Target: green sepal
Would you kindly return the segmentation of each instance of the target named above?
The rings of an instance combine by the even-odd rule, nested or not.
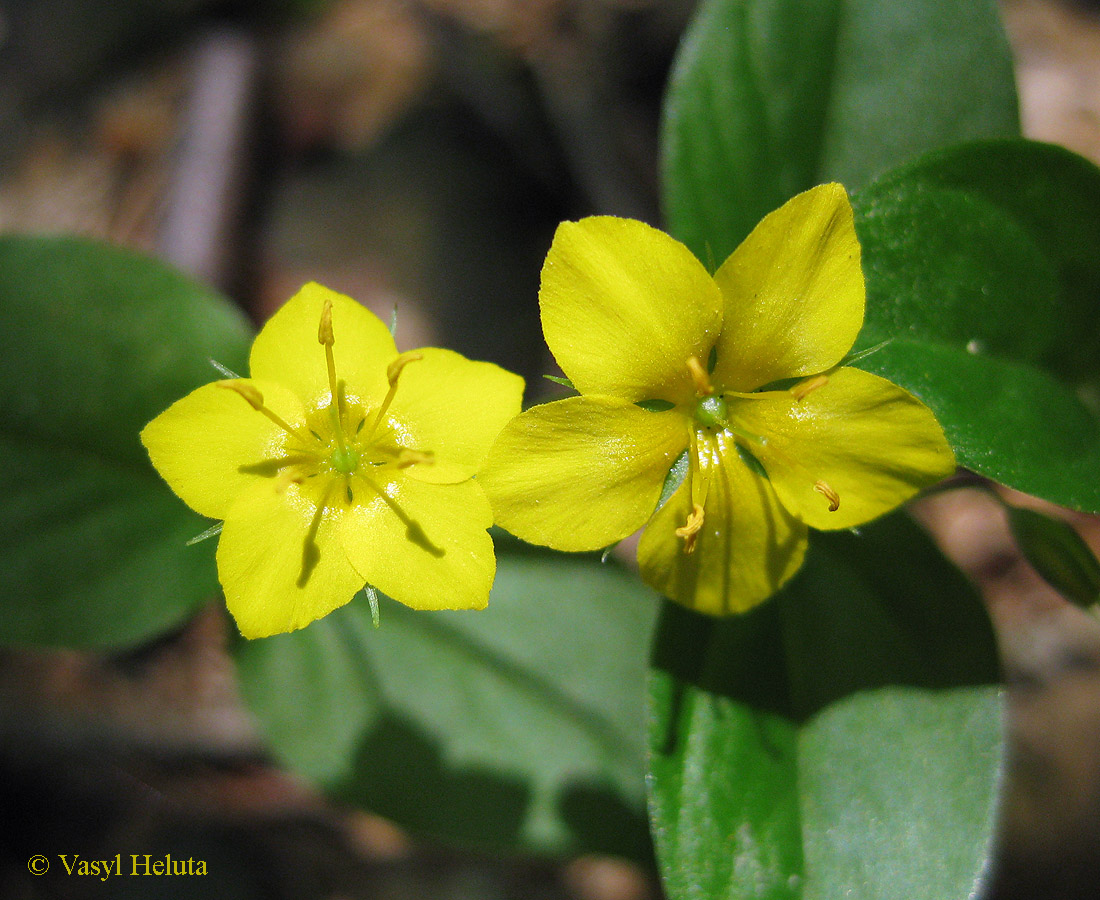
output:
[[[675,408],[675,404],[670,401],[659,399],[651,399],[649,400],[636,401],[634,405],[651,412],[663,412]]]

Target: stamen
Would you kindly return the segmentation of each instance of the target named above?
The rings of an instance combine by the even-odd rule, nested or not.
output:
[[[324,302],[318,330],[318,342],[323,345],[330,346],[334,344],[334,336],[332,326],[332,305],[331,300],[327,299]]]
[[[824,480],[817,480],[814,485],[813,490],[823,495],[829,502],[829,511],[834,512],[839,509],[840,503],[839,495]]]
[[[700,452],[700,439],[705,437],[692,427],[689,433],[689,469],[686,476],[691,494],[692,508],[684,525],[674,531],[677,536],[685,539],[683,551],[686,555],[694,552],[698,532],[702,527],[704,519],[704,508],[709,490],[710,476],[709,468],[703,468]]]
[[[709,379],[709,375],[698,357],[690,356],[686,363],[694,384],[697,396],[702,397],[715,393]]]
[[[415,351],[410,351],[401,354],[387,367],[387,378],[391,387],[395,387],[398,379],[404,368],[409,364],[423,359],[423,354]]]
[[[368,441],[379,425],[392,402],[395,395],[399,378],[407,364],[424,359],[422,353],[411,351],[399,355],[387,368],[387,378],[390,386],[387,394],[377,412],[367,433]]]
[[[429,465],[434,464],[434,452],[430,451],[422,451],[406,448],[401,448],[398,454],[396,465],[398,469],[404,469],[419,464]]]
[[[702,528],[705,516],[703,507],[697,503],[693,503],[693,508],[685,524],[674,531],[677,536],[685,539],[685,544],[683,550],[684,554],[690,554],[694,551],[698,533]]]
[[[828,376],[824,374],[818,374],[802,381],[790,388],[790,392],[796,401],[800,402],[807,396],[814,391],[828,383]]]
[[[261,392],[253,385],[235,380],[223,380],[217,382],[217,386],[235,391],[241,396],[256,410],[262,410],[264,407],[264,400]]]
[[[215,382],[217,386],[234,391],[244,398],[255,410],[259,411],[288,434],[308,446],[309,441],[294,428],[284,421],[281,417],[265,406],[262,394],[254,385],[238,380],[223,380]]]

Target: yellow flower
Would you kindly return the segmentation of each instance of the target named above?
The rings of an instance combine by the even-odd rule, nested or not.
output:
[[[668,597],[715,616],[743,611],[768,598],[800,568],[807,545],[807,527],[842,530],[878,517],[954,470],[954,457],[932,413],[909,393],[882,378],[841,364],[863,325],[865,291],[851,209],[843,187],[834,183],[801,194],[765,218],[712,277],[683,244],[640,222],[606,216],[560,225],[542,271],[540,302],[546,343],[580,395],[530,409],[504,427],[481,478],[499,525],[530,542],[576,552],[612,545],[647,524],[637,552],[643,577]],[[689,464],[684,481],[656,513],[666,474],[685,450]]]
[[[251,378],[224,380],[200,387],[150,422],[141,436],[154,465],[174,491],[198,513],[224,521],[217,552],[218,571],[228,605],[244,637],[260,637],[297,629],[347,603],[366,583],[416,609],[484,608],[495,571],[490,508],[480,485],[473,479],[501,427],[519,411],[524,381],[496,366],[468,360],[454,352],[431,347],[399,355],[387,326],[358,303],[316,284],[308,284],[276,313],[256,337],[249,360]]]

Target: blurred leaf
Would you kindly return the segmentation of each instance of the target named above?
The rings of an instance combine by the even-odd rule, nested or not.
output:
[[[382,814],[411,829],[458,843],[558,852],[605,851],[643,857],[650,852],[643,810],[645,660],[655,612],[654,595],[635,578],[597,559],[521,550],[498,550],[498,569],[489,607],[485,611],[417,612],[383,598],[379,629],[373,629],[364,597],[295,634],[239,644],[236,651],[243,691],[279,758],[335,795]]]
[[[670,230],[713,269],[725,259],[762,217],[798,192],[834,179],[855,191],[883,171],[933,147],[971,139],[1019,133],[1011,54],[993,0],[918,0],[899,4],[874,0],[711,0],[703,3],[682,44],[667,92],[662,140],[664,199]]]
[[[1100,419],[1086,402],[1100,383],[1100,322],[1094,313],[1100,292],[1100,169],[1061,148],[1020,140],[1003,140],[964,145],[930,154],[881,178],[853,198],[868,293],[866,321],[857,348],[889,339],[887,346],[857,363],[908,388],[935,411],[963,465],[1015,488],[1079,510],[1100,511]]]
[[[86,239],[0,236],[0,458],[10,486],[0,508],[0,580],[5,613],[0,622],[0,642],[113,648],[138,643],[179,624],[217,590],[212,542],[189,548],[184,543],[210,523],[186,509],[154,472],[137,437],[146,422],[197,385],[214,379],[207,358],[242,369],[247,356],[249,332],[241,317],[223,299],[156,260]]]
[[[972,588],[904,514],[899,513],[854,532],[816,534],[804,569],[778,597],[747,615],[715,621],[667,603],[662,613],[650,682],[651,817],[665,883],[672,900],[866,897],[914,900],[969,896],[987,862],[1001,760],[1000,703],[994,642],[988,619]]]
[[[1085,608],[1100,604],[1100,563],[1088,545],[1068,522],[1054,518],[1038,511],[1004,504],[1012,534],[1025,558],[1047,582],[1069,600]]]

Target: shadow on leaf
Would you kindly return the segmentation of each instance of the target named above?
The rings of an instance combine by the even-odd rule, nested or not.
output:
[[[973,587],[905,513],[897,513],[854,531],[813,534],[811,549],[801,573],[773,599],[745,615],[715,620],[668,602],[664,603],[652,663],[679,681],[803,723],[834,701],[858,692],[891,686],[938,689],[995,683],[1000,678],[991,622]]]

